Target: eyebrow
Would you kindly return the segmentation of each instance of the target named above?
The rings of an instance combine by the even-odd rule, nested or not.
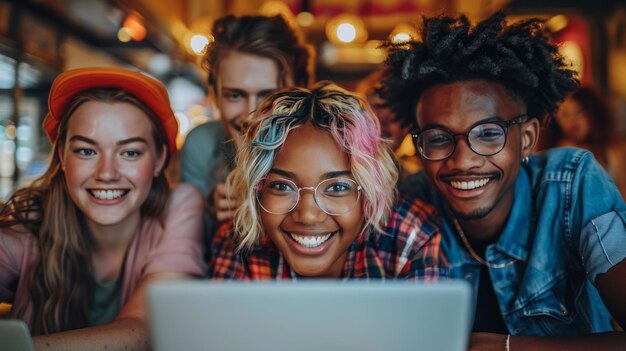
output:
[[[352,176],[352,172],[349,170],[343,170],[341,171],[334,171],[328,172],[323,174],[321,178],[326,179],[334,178],[342,176]],[[276,168],[272,168],[268,173],[271,173],[283,176],[288,178],[293,179],[295,178],[295,174],[292,172]]]
[[[222,91],[227,90],[232,91],[236,91],[240,92],[244,90],[241,89],[232,87],[228,87],[222,86],[221,89]]]
[[[90,138],[83,136],[79,135],[75,135],[70,138],[69,142],[80,141],[93,145],[97,145],[98,143],[94,140]],[[147,140],[141,137],[133,137],[127,139],[121,140],[116,143],[116,145],[123,145],[136,142],[140,142],[143,143],[148,144]]]
[[[479,124],[484,123],[496,121],[503,121],[503,118],[499,116],[495,115],[480,120],[472,125],[471,128]],[[449,128],[445,126],[440,124],[435,123],[433,124],[428,124],[423,127],[419,128],[423,130],[425,129],[438,128],[446,130],[450,130]]]
[[[250,94],[250,92],[244,90],[239,88],[229,87],[222,86],[221,89],[223,91],[236,92],[244,94]],[[258,95],[269,94],[279,90],[278,86],[275,88],[264,89],[257,92],[252,92],[257,94]]]
[[[258,92],[257,91],[257,95],[261,95],[274,93],[275,92],[279,90],[278,86],[277,88],[267,89],[262,90]]]

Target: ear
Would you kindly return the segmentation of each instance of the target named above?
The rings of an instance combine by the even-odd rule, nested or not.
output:
[[[168,149],[167,145],[162,145],[162,149],[155,164],[154,173],[153,172],[154,177],[158,177],[161,173],[163,170],[167,157],[168,153]]]
[[[59,142],[58,141],[56,151],[58,156],[61,167],[62,170],[65,171],[65,167],[64,152],[63,143]]]
[[[532,118],[521,126],[522,150],[521,158],[528,157],[533,151],[538,141],[539,136],[540,124],[539,120],[536,118]]]

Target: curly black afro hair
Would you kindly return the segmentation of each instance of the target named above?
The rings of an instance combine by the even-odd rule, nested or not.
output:
[[[378,93],[390,102],[399,119],[416,126],[416,106],[422,92],[434,85],[477,79],[502,84],[512,96],[524,102],[529,116],[536,118],[545,125],[554,113],[559,102],[578,87],[576,74],[557,51],[557,47],[548,40],[541,19],[525,20],[506,26],[504,14],[500,12],[472,27],[464,15],[455,18],[447,17],[423,18],[421,34],[422,41],[395,44],[389,42],[384,45],[390,50],[385,65],[385,78]]]

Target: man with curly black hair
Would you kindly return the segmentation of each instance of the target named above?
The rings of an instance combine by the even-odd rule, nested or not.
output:
[[[449,260],[451,276],[471,282],[475,295],[475,320],[470,345],[471,350],[626,349],[626,334],[612,331],[611,317],[626,327],[626,206],[614,184],[588,151],[570,148],[531,155],[538,138],[540,126],[551,118],[558,104],[579,85],[574,73],[547,38],[540,20],[532,19],[506,25],[504,14],[498,13],[474,26],[464,16],[428,18],[423,21],[421,41],[389,45],[390,50],[381,94],[392,103],[398,116],[410,119],[416,128],[411,132],[425,170],[406,180],[399,192],[431,202],[442,215],[442,250]]]

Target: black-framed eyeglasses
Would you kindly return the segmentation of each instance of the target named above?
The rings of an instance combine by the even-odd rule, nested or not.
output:
[[[501,120],[489,120],[477,123],[470,128],[468,132],[464,133],[453,133],[449,130],[439,127],[433,127],[422,130],[415,129],[410,132],[417,151],[427,160],[438,161],[446,159],[454,153],[456,146],[456,136],[465,136],[467,142],[471,149],[476,153],[483,156],[491,156],[500,152],[505,146],[509,128],[513,125],[525,123],[529,117],[525,114],[521,114],[507,121]]]

